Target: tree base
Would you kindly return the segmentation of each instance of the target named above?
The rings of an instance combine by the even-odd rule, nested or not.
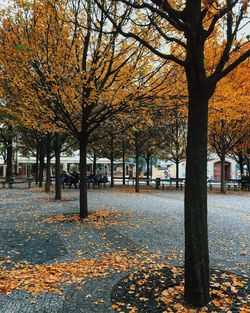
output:
[[[211,301],[201,309],[197,307],[189,305],[184,301],[184,272],[183,268],[172,268],[166,267],[160,270],[146,270],[142,272],[131,274],[119,281],[114,287],[111,296],[114,310],[125,312],[131,312],[132,308],[137,309],[135,312],[152,312],[156,313],[169,312],[193,312],[207,312],[228,312],[226,311],[238,312],[246,306],[248,291],[248,285],[247,278],[223,271],[215,270],[210,270],[211,280]]]

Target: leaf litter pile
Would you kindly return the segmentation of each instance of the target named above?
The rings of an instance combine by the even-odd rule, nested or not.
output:
[[[136,254],[129,254],[127,250],[125,249],[118,252],[103,254],[100,259],[86,259],[84,258],[67,263],[66,262],[60,263],[58,262],[50,264],[36,265],[32,265],[25,262],[19,262],[11,269],[6,266],[4,261],[0,261],[0,293],[10,293],[14,290],[23,290],[30,292],[34,295],[44,292],[63,292],[63,284],[67,285],[84,283],[84,280],[91,277],[106,278],[110,276],[114,272],[125,272],[134,269],[142,270],[144,268],[155,267],[160,257],[158,253],[152,255],[147,252],[143,252]]]
[[[55,215],[45,218],[45,222],[49,223],[60,222],[66,222],[64,223],[71,222],[75,222],[90,223],[98,228],[102,228],[106,225],[111,226],[122,226],[133,227],[138,228],[138,225],[128,222],[129,214],[130,213],[126,212],[126,218],[123,211],[113,210],[98,210],[90,213],[87,219],[81,219],[79,215],[80,214],[59,214]]]
[[[193,308],[186,305],[183,298],[184,292],[184,279],[183,281],[184,272],[183,268],[179,268],[162,266],[162,268],[143,271],[131,274],[121,280],[113,289],[111,297],[112,299],[112,308],[117,311],[123,313],[128,312],[132,313],[136,312],[165,313],[169,312],[182,313],[204,313],[209,312],[246,313],[250,312],[248,288],[248,282],[246,277],[240,276],[230,273],[217,270],[211,270],[211,277],[210,281],[211,289],[210,295],[211,299],[208,305],[199,309]]]

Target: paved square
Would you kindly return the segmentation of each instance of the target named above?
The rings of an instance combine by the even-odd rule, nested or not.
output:
[[[141,250],[154,254],[159,251],[165,262],[171,265],[183,265],[183,248],[184,244],[183,217],[183,193],[172,191],[151,191],[138,194],[121,189],[113,191],[109,189],[89,191],[89,206],[90,212],[97,212],[89,222],[77,222],[72,214],[78,212],[78,191],[72,190],[64,190],[64,201],[53,201],[53,194],[47,195],[37,189],[15,189],[0,189],[0,255],[1,267],[6,266],[10,269],[18,262],[22,264],[27,262],[32,265],[39,264],[70,263],[82,258],[98,260],[105,253],[109,254],[122,252],[126,248],[128,253],[135,254]],[[250,193],[238,193],[225,195],[215,194],[210,194],[208,199],[210,258],[210,266],[244,275],[248,273],[247,254],[247,247],[249,243]],[[110,300],[110,294],[114,285],[130,271],[112,271],[106,278],[94,277],[86,278],[80,283],[61,284],[62,293],[46,292],[34,296],[23,290],[15,290],[9,293],[0,295],[0,313],[26,313],[41,312],[45,313],[112,312]]]

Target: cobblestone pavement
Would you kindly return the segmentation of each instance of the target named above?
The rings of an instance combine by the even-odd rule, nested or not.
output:
[[[128,219],[128,225],[107,225],[101,229],[85,223],[68,223],[46,222],[46,219],[57,214],[74,213],[78,212],[78,191],[72,190],[64,190],[64,201],[53,201],[53,194],[47,195],[37,189],[28,189],[15,188],[0,190],[0,260],[7,256],[14,262],[27,261],[32,264],[47,264],[55,262],[69,262],[78,258],[78,251],[83,251],[88,258],[98,258],[103,252],[118,251],[125,248],[132,251],[137,248],[142,248],[152,252],[160,251],[170,265],[183,265],[183,193],[172,191],[151,191],[138,194],[121,189],[89,190],[89,210],[118,210],[122,213],[121,218]],[[250,193],[236,193],[227,195],[210,194],[208,198],[209,210],[208,214],[209,222],[210,266],[240,274],[247,274],[248,269],[247,254],[247,248],[249,241]],[[6,295],[0,295],[0,313],[75,313],[82,312],[89,313],[94,312],[105,313],[112,312],[110,300],[110,295],[112,288],[126,273],[113,273],[108,279],[95,278],[87,279],[83,287],[76,285],[64,286],[63,295],[55,293],[44,293],[37,296],[33,296],[25,291],[18,290]]]

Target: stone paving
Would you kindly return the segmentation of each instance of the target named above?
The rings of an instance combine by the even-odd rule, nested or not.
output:
[[[137,249],[142,248],[150,252],[160,251],[170,265],[183,265],[183,193],[174,191],[151,191],[138,194],[120,188],[113,191],[108,188],[104,190],[89,190],[89,208],[90,212],[97,210],[119,210],[121,220],[127,220],[128,224],[106,225],[102,228],[94,227],[85,223],[60,223],[56,221],[48,222],[48,218],[58,214],[68,214],[78,212],[78,190],[64,190],[65,201],[53,201],[53,194],[47,195],[37,189],[15,188],[0,190],[0,260],[6,257],[15,262],[26,261],[32,264],[49,264],[55,262],[69,262],[79,257],[79,251],[89,258],[97,258],[105,252],[118,251],[125,248],[132,252]],[[244,275],[248,273],[247,247],[249,243],[250,193],[236,193],[227,195],[209,194],[208,201],[210,260],[210,266]],[[37,296],[33,296],[25,291],[18,290],[6,295],[0,295],[0,313],[59,313],[95,312],[104,313],[112,312],[110,298],[110,294],[114,285],[127,274],[118,272],[105,279],[95,278],[87,279],[83,287],[76,284],[63,287],[63,294],[51,293],[43,293]]]

